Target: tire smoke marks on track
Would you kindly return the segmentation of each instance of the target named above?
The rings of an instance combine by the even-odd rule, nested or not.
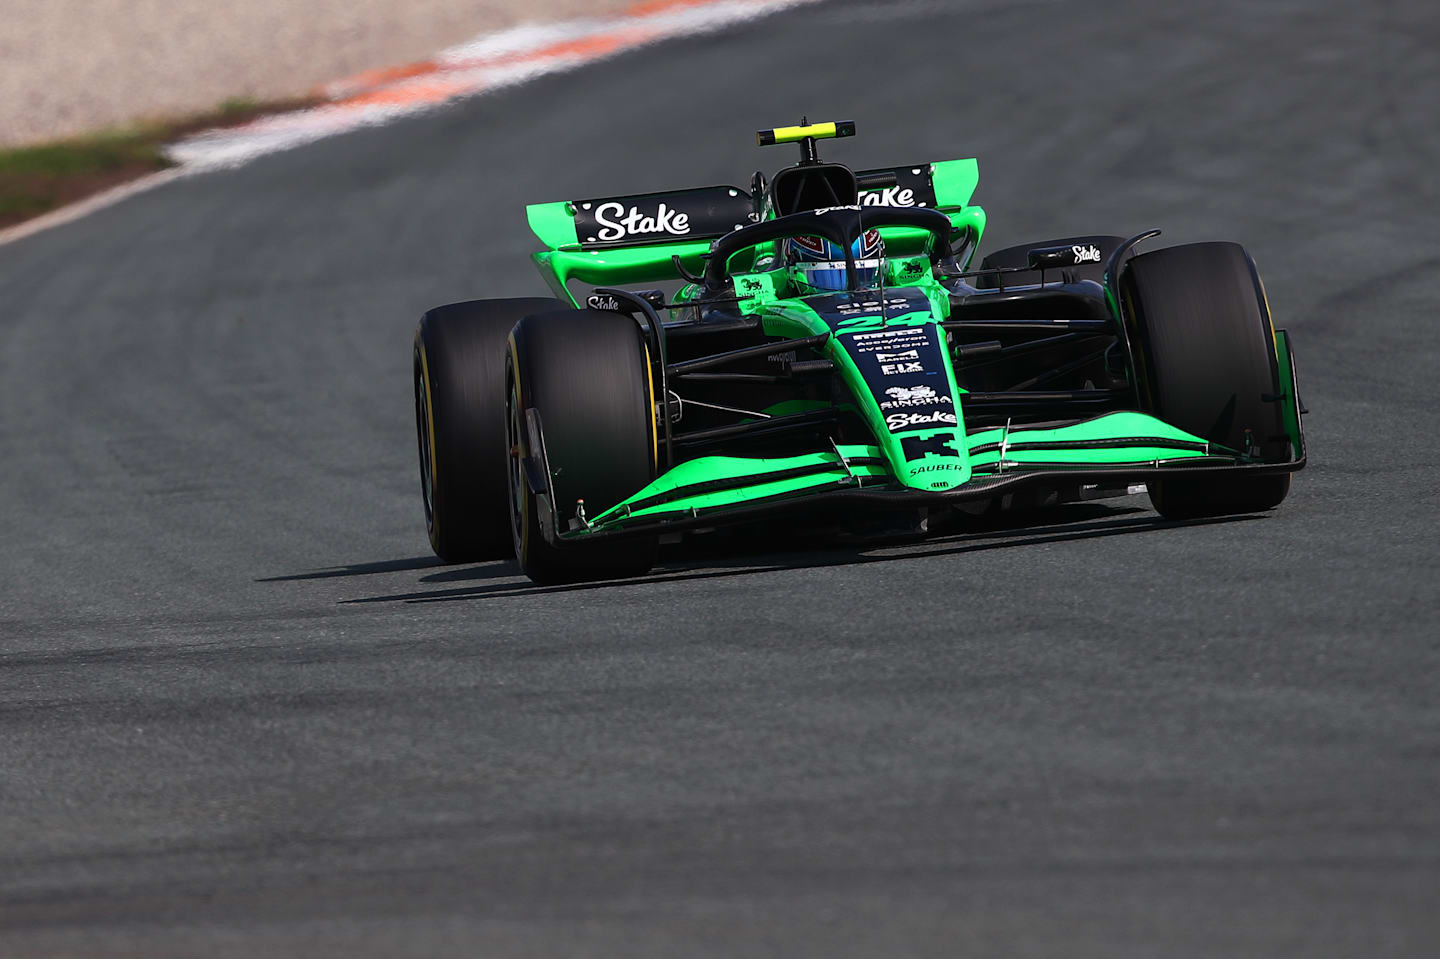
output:
[[[729,25],[817,0],[665,0],[638,4],[621,17],[575,20],[546,25],[530,24],[479,37],[446,50],[426,61],[366,72],[327,85],[321,92],[334,101],[316,108],[262,118],[244,126],[201,133],[168,147],[168,155],[184,167],[199,170],[238,165],[260,156],[366,126],[378,125],[455,99],[517,84],[546,74],[567,70],[660,40],[718,30]]]

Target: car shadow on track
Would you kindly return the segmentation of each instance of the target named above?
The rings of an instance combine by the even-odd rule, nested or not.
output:
[[[443,566],[444,561],[433,555],[403,559],[353,564],[321,569],[298,574],[260,578],[253,581],[263,583],[297,581],[336,578],[397,572]]]
[[[469,586],[363,597],[340,601],[341,605],[388,603],[426,603],[468,601],[704,580],[799,569],[812,569],[935,557],[950,557],[996,550],[1067,542],[1193,526],[1249,521],[1257,516],[1232,516],[1183,523],[1167,520],[1141,508],[1076,504],[1040,510],[1001,514],[993,518],[967,519],[940,533],[917,539],[838,544],[811,533],[800,539],[795,531],[744,532],[663,550],[660,564],[646,576],[560,586],[541,586],[524,579],[513,560],[452,569],[422,577],[420,583],[473,583]]]

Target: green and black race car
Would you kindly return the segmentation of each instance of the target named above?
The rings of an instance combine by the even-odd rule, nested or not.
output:
[[[970,270],[987,218],[970,200],[979,176],[974,158],[859,172],[818,158],[817,140],[854,135],[854,123],[803,124],[759,133],[760,144],[798,143],[802,159],[768,180],[757,172],[749,190],[728,186],[530,205],[529,225],[546,248],[533,257],[554,298],[480,300],[437,307],[422,317],[414,341],[414,383],[425,516],[433,549],[452,563],[514,555],[531,579],[544,583],[637,575],[654,565],[660,538],[783,515],[822,526],[868,528],[878,516],[919,532],[933,518],[1003,502],[1041,505],[1145,486],[1157,511],[1174,519],[1252,512],[1277,507],[1306,458],[1290,337],[1275,329],[1252,258],[1233,242],[1196,243],[1136,254],[1135,245],[1158,234],[1058,238],[994,252]]]

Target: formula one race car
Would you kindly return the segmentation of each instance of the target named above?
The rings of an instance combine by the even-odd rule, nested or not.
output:
[[[434,552],[451,563],[515,554],[524,572],[541,584],[636,575],[653,566],[660,538],[785,515],[799,522],[863,529],[879,515],[924,530],[929,519],[999,503],[1041,505],[1145,487],[1158,512],[1175,519],[1264,511],[1280,504],[1306,458],[1290,337],[1275,329],[1253,260],[1236,243],[1202,242],[1136,254],[1136,244],[1156,235],[1066,237],[1000,250],[970,270],[987,218],[970,200],[978,178],[975,159],[857,172],[817,156],[817,140],[854,135],[854,123],[803,124],[759,133],[760,145],[798,143],[802,159],[768,180],[757,172],[748,191],[728,186],[531,205],[529,224],[546,249],[532,257],[555,297],[480,300],[437,307],[422,317],[414,341],[414,383],[425,516]],[[672,290],[620,288],[668,282]]]

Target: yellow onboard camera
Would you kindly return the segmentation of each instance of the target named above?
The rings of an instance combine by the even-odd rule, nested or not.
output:
[[[855,122],[845,121],[810,124],[803,117],[801,125],[757,131],[757,144],[761,146],[800,142],[807,139],[813,140],[854,136],[856,132]]]

